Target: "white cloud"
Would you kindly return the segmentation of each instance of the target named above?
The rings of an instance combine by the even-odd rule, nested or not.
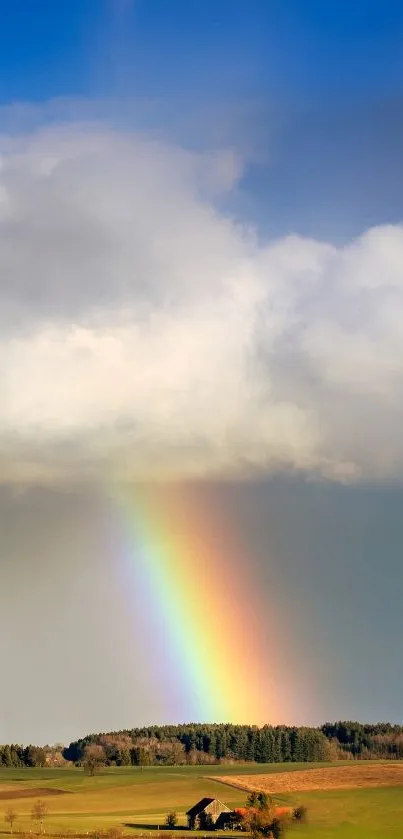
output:
[[[372,229],[343,249],[294,235],[263,245],[251,231],[232,222],[217,209],[217,197],[234,186],[242,171],[233,153],[197,154],[132,135],[83,124],[49,129],[15,139],[3,137],[0,145],[0,479],[4,481],[177,477],[197,475],[235,475],[292,467],[339,478],[399,476],[403,471],[403,449],[400,427],[403,402],[403,227],[389,226]]]

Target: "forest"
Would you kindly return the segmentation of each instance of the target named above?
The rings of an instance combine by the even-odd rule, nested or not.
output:
[[[331,761],[342,759],[403,759],[403,726],[386,723],[370,724],[348,721],[325,724],[321,727],[263,726],[220,724],[197,724],[154,726],[88,735],[71,743],[67,746],[40,746],[0,745],[0,767],[82,765],[92,759],[94,765],[122,766],[127,765],[170,765],[245,762],[269,763]]]

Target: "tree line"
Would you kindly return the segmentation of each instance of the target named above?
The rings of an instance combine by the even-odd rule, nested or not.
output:
[[[403,726],[389,723],[365,724],[350,721],[346,722],[327,723],[322,727],[322,731],[329,740],[337,743],[343,758],[349,757],[363,759],[403,759]]]
[[[0,745],[0,766],[17,768],[25,766],[28,767],[37,767],[46,766],[46,749],[41,747],[31,745],[24,747],[20,745],[12,744],[10,745]]]
[[[184,763],[213,763],[221,761],[252,761],[262,763],[325,761],[350,758],[354,759],[377,758],[403,759],[403,726],[381,723],[371,725],[347,721],[326,724],[319,728],[284,726],[256,726],[221,724],[197,724],[143,727],[106,734],[93,734],[71,743],[64,753],[65,759],[78,763],[83,761],[86,748],[95,744],[103,749],[106,763],[121,765],[177,764]]]
[[[71,743],[64,749],[60,745],[51,747],[0,745],[0,766],[9,767],[64,765],[68,762],[83,765],[86,761],[91,771],[93,765],[161,765],[196,764],[239,761],[252,761],[262,763],[328,761],[341,758],[362,759],[378,758],[385,759],[403,759],[403,726],[386,723],[370,724],[348,721],[325,724],[321,727],[265,726],[261,727],[229,724],[198,724],[155,726],[88,735]]]
[[[224,725],[194,725],[152,727],[106,734],[90,735],[72,743],[64,752],[65,758],[75,763],[81,763],[85,758],[88,747],[96,745],[103,749],[106,763],[120,765],[175,765],[189,763],[215,763],[221,761],[254,761],[264,763],[291,761],[319,761],[332,759],[332,745],[320,729],[310,728],[265,727]]]

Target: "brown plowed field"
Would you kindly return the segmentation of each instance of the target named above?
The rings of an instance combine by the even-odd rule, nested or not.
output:
[[[27,787],[12,787],[0,785],[0,800],[11,800],[25,798],[41,798],[47,796],[51,796],[62,795],[66,791],[53,788]]]
[[[352,765],[301,770],[263,775],[221,776],[215,779],[235,787],[249,791],[264,791],[270,794],[284,793],[300,791],[344,789],[379,787],[403,786],[403,763],[391,763],[371,765],[360,762]]]

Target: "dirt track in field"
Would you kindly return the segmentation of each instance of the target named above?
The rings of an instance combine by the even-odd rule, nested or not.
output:
[[[49,796],[63,795],[66,791],[53,788],[27,787],[9,787],[5,788],[0,785],[0,800],[12,800],[24,798],[41,798]]]
[[[274,794],[301,791],[348,789],[376,787],[403,786],[403,763],[391,763],[371,765],[362,762],[346,766],[332,767],[259,775],[221,776],[215,779],[232,786],[249,791],[263,791]]]

